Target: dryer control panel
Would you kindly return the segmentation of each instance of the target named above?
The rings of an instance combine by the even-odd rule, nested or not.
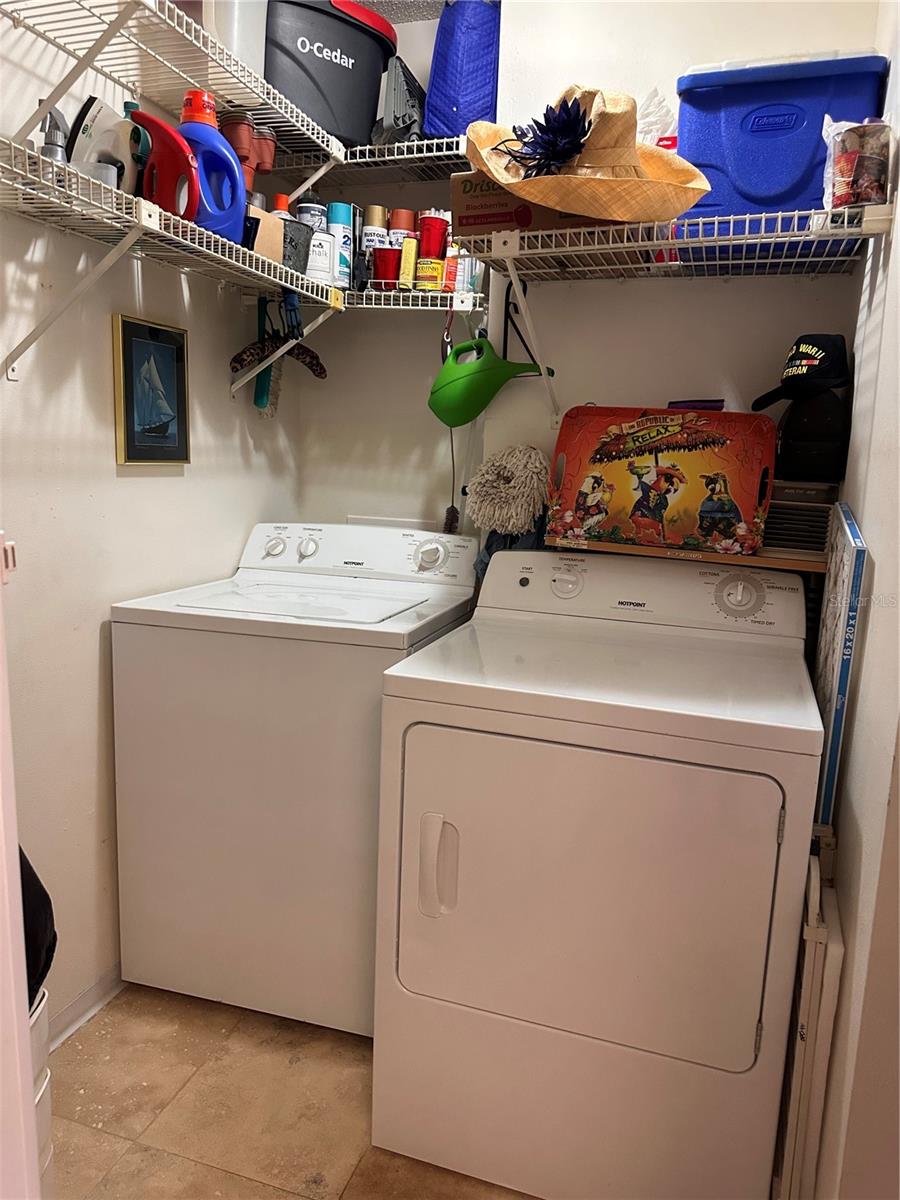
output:
[[[493,554],[479,600],[478,611],[501,610],[577,616],[697,629],[733,630],[802,639],[805,635],[805,604],[803,584],[799,575],[728,562],[720,564],[660,561],[636,556],[507,551]]]
[[[461,585],[474,587],[474,565],[478,550],[477,539],[404,528],[329,524],[258,524],[250,535],[240,562],[241,568],[263,569],[296,574],[321,574]]]

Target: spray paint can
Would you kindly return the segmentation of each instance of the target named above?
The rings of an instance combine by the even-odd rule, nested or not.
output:
[[[388,210],[385,206],[371,205],[365,207],[362,230],[362,248],[368,253],[377,248],[387,248],[390,244],[388,234]]]
[[[316,231],[325,231],[327,227],[327,210],[325,205],[315,193],[307,191],[296,204],[294,210],[296,219],[302,223],[310,225]]]
[[[334,285],[344,290],[350,288],[353,253],[353,226],[352,205],[342,202],[332,202],[327,205],[327,232],[333,236],[335,244]]]
[[[413,210],[396,208],[391,211],[389,226],[389,244],[391,248],[402,249],[403,242],[406,237],[416,232],[415,217]]]

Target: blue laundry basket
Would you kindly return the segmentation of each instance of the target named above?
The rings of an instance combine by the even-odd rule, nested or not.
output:
[[[447,0],[441,15],[435,41],[425,106],[424,131],[428,137],[446,137],[464,134],[470,122],[481,120],[496,121],[500,25],[500,0]]]

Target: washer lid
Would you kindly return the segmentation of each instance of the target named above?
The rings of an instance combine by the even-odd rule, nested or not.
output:
[[[111,613],[113,621],[213,632],[302,639],[405,649],[466,616],[471,606],[473,588],[428,582],[416,583],[391,580],[320,575],[298,577],[294,574],[241,568],[234,577],[112,605]]]
[[[244,582],[238,578],[220,585],[214,584],[176,601],[176,607],[243,615],[288,617],[302,621],[351,623],[355,625],[377,625],[428,601],[431,592],[423,586],[378,587],[378,581],[350,586],[344,581],[319,579],[314,585],[279,580],[260,582]]]
[[[527,613],[499,613],[478,609],[473,620],[388,670],[383,678],[385,695],[468,706],[767,749],[819,755],[823,738],[822,723],[799,641],[728,632],[682,629],[609,620]]]

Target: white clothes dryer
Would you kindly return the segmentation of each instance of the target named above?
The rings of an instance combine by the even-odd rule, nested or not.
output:
[[[373,1140],[376,1145],[551,1200],[765,1200],[769,1188],[823,729],[803,657],[804,599],[800,577],[746,566],[691,564],[609,554],[495,553],[472,621],[390,669],[385,675],[379,875]]]
[[[472,605],[475,539],[405,529],[306,524],[256,526],[232,578],[112,606],[112,623],[122,976],[129,980],[363,1034],[372,1033],[381,673],[429,640],[467,619]]]

